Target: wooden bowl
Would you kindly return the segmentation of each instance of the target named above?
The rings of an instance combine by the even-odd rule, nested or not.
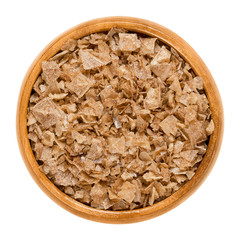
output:
[[[207,177],[213,167],[219,152],[223,135],[223,109],[221,99],[217,87],[211,74],[202,60],[194,50],[180,37],[168,29],[158,24],[146,20],[129,17],[107,17],[88,21],[72,28],[59,36],[55,39],[39,54],[30,67],[23,81],[19,97],[17,109],[17,135],[19,147],[25,164],[33,178],[42,190],[55,202],[70,212],[84,218],[95,221],[109,223],[131,223],[146,220],[160,215],[176,207],[194,193]],[[33,85],[41,71],[41,65],[42,61],[47,60],[58,52],[65,41],[71,38],[77,39],[92,33],[107,31],[114,26],[125,28],[134,32],[142,33],[159,39],[166,44],[175,48],[178,52],[191,66],[195,73],[203,78],[204,88],[209,101],[213,120],[215,125],[215,129],[209,140],[207,151],[193,178],[176,192],[166,199],[148,207],[135,210],[119,211],[115,211],[99,210],[85,205],[73,199],[62,192],[39,170],[39,166],[34,156],[28,139],[27,126],[27,111],[29,100]]]

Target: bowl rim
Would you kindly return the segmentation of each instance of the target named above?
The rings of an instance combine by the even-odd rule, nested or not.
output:
[[[147,220],[165,213],[174,208],[191,196],[195,192],[208,176],[214,165],[220,150],[223,134],[224,121],[222,101],[218,90],[212,75],[203,61],[187,42],[170,30],[156,23],[143,19],[131,17],[124,17],[119,16],[115,17],[107,17],[94,19],[80,24],[66,31],[58,36],[45,47],[35,59],[29,68],[24,78],[19,95],[17,107],[16,122],[16,130],[19,148],[25,164],[30,174],[41,189],[54,201],[63,208],[76,215],[94,221],[108,223],[132,223]],[[40,170],[37,162],[34,156],[28,139],[27,126],[27,108],[33,84],[41,70],[41,64],[43,60],[47,60],[58,52],[65,41],[70,38],[75,38],[77,39],[92,33],[106,31],[114,26],[122,27],[131,31],[145,34],[154,37],[156,37],[169,46],[174,47],[184,60],[189,63],[195,73],[203,78],[204,89],[208,98],[213,120],[215,125],[215,129],[209,140],[207,151],[193,178],[186,183],[177,191],[169,197],[151,206],[134,210],[118,211],[101,210],[90,207],[75,200],[68,196],[57,188]]]

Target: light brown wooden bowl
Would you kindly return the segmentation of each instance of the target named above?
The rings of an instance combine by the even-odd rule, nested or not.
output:
[[[146,20],[129,17],[107,17],[88,21],[72,28],[59,36],[55,39],[39,54],[30,67],[23,81],[19,97],[17,109],[17,135],[19,147],[25,164],[33,178],[42,190],[55,202],[70,212],[84,218],[95,221],[109,223],[130,223],[142,221],[158,216],[176,207],[194,193],[207,177],[213,167],[219,152],[223,135],[223,109],[221,99],[217,87],[211,74],[202,60],[194,50],[180,37],[168,29],[158,24]],[[159,39],[166,44],[176,49],[180,54],[191,66],[195,73],[203,78],[204,88],[209,101],[213,120],[216,128],[210,138],[207,151],[194,177],[176,192],[164,200],[149,207],[135,210],[121,211],[111,211],[99,210],[85,205],[73,199],[62,192],[39,170],[38,164],[34,156],[28,139],[27,128],[27,111],[29,100],[33,85],[41,71],[41,65],[42,61],[47,60],[58,52],[65,41],[71,38],[77,39],[92,33],[107,31],[114,26],[125,28],[134,32],[142,33]]]

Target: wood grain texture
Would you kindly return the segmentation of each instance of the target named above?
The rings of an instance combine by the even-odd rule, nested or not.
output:
[[[131,223],[146,220],[160,215],[176,207],[194,193],[203,182],[209,174],[215,163],[220,150],[223,134],[223,127],[224,123],[222,102],[216,85],[212,76],[205,64],[195,51],[180,37],[168,29],[158,24],[146,20],[129,17],[107,17],[93,20],[80,24],[63,33],[55,39],[39,54],[30,67],[23,81],[18,100],[16,125],[18,142],[22,157],[28,170],[33,178],[39,186],[51,199],[71,213],[90,220],[107,223]],[[209,101],[213,120],[215,125],[215,129],[210,139],[207,151],[194,177],[176,192],[172,195],[164,200],[149,207],[135,210],[121,211],[108,211],[95,209],[85,205],[73,199],[62,192],[39,170],[38,164],[32,152],[27,133],[27,112],[28,104],[32,88],[34,83],[41,71],[41,65],[42,61],[47,60],[58,52],[65,41],[71,38],[78,39],[91,33],[107,31],[114,26],[122,27],[135,32],[142,33],[159,39],[166,44],[176,49],[180,54],[191,66],[195,73],[203,78],[204,88]]]

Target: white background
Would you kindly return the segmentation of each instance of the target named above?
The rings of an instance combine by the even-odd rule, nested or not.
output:
[[[238,1],[231,0],[225,1],[204,0],[198,1],[165,1],[118,0],[58,1],[53,0],[29,1],[24,0],[18,1],[2,0],[0,4],[0,115],[0,154],[0,239],[110,239],[221,239],[240,239],[239,227],[240,203],[240,153],[239,137],[240,133],[239,109],[240,89],[240,18]],[[112,225],[93,222],[74,216],[57,205],[44,194],[35,183],[26,169],[19,152],[15,132],[15,120],[17,99],[23,77],[31,63],[38,54],[51,40],[64,31],[80,23],[94,18],[118,15],[140,17],[156,22],[174,31],[188,42],[199,54],[209,68],[217,84],[222,97],[225,114],[225,131],[221,151],[216,164],[210,175],[198,191],[182,204],[173,210],[157,218],[140,223],[124,225]]]

